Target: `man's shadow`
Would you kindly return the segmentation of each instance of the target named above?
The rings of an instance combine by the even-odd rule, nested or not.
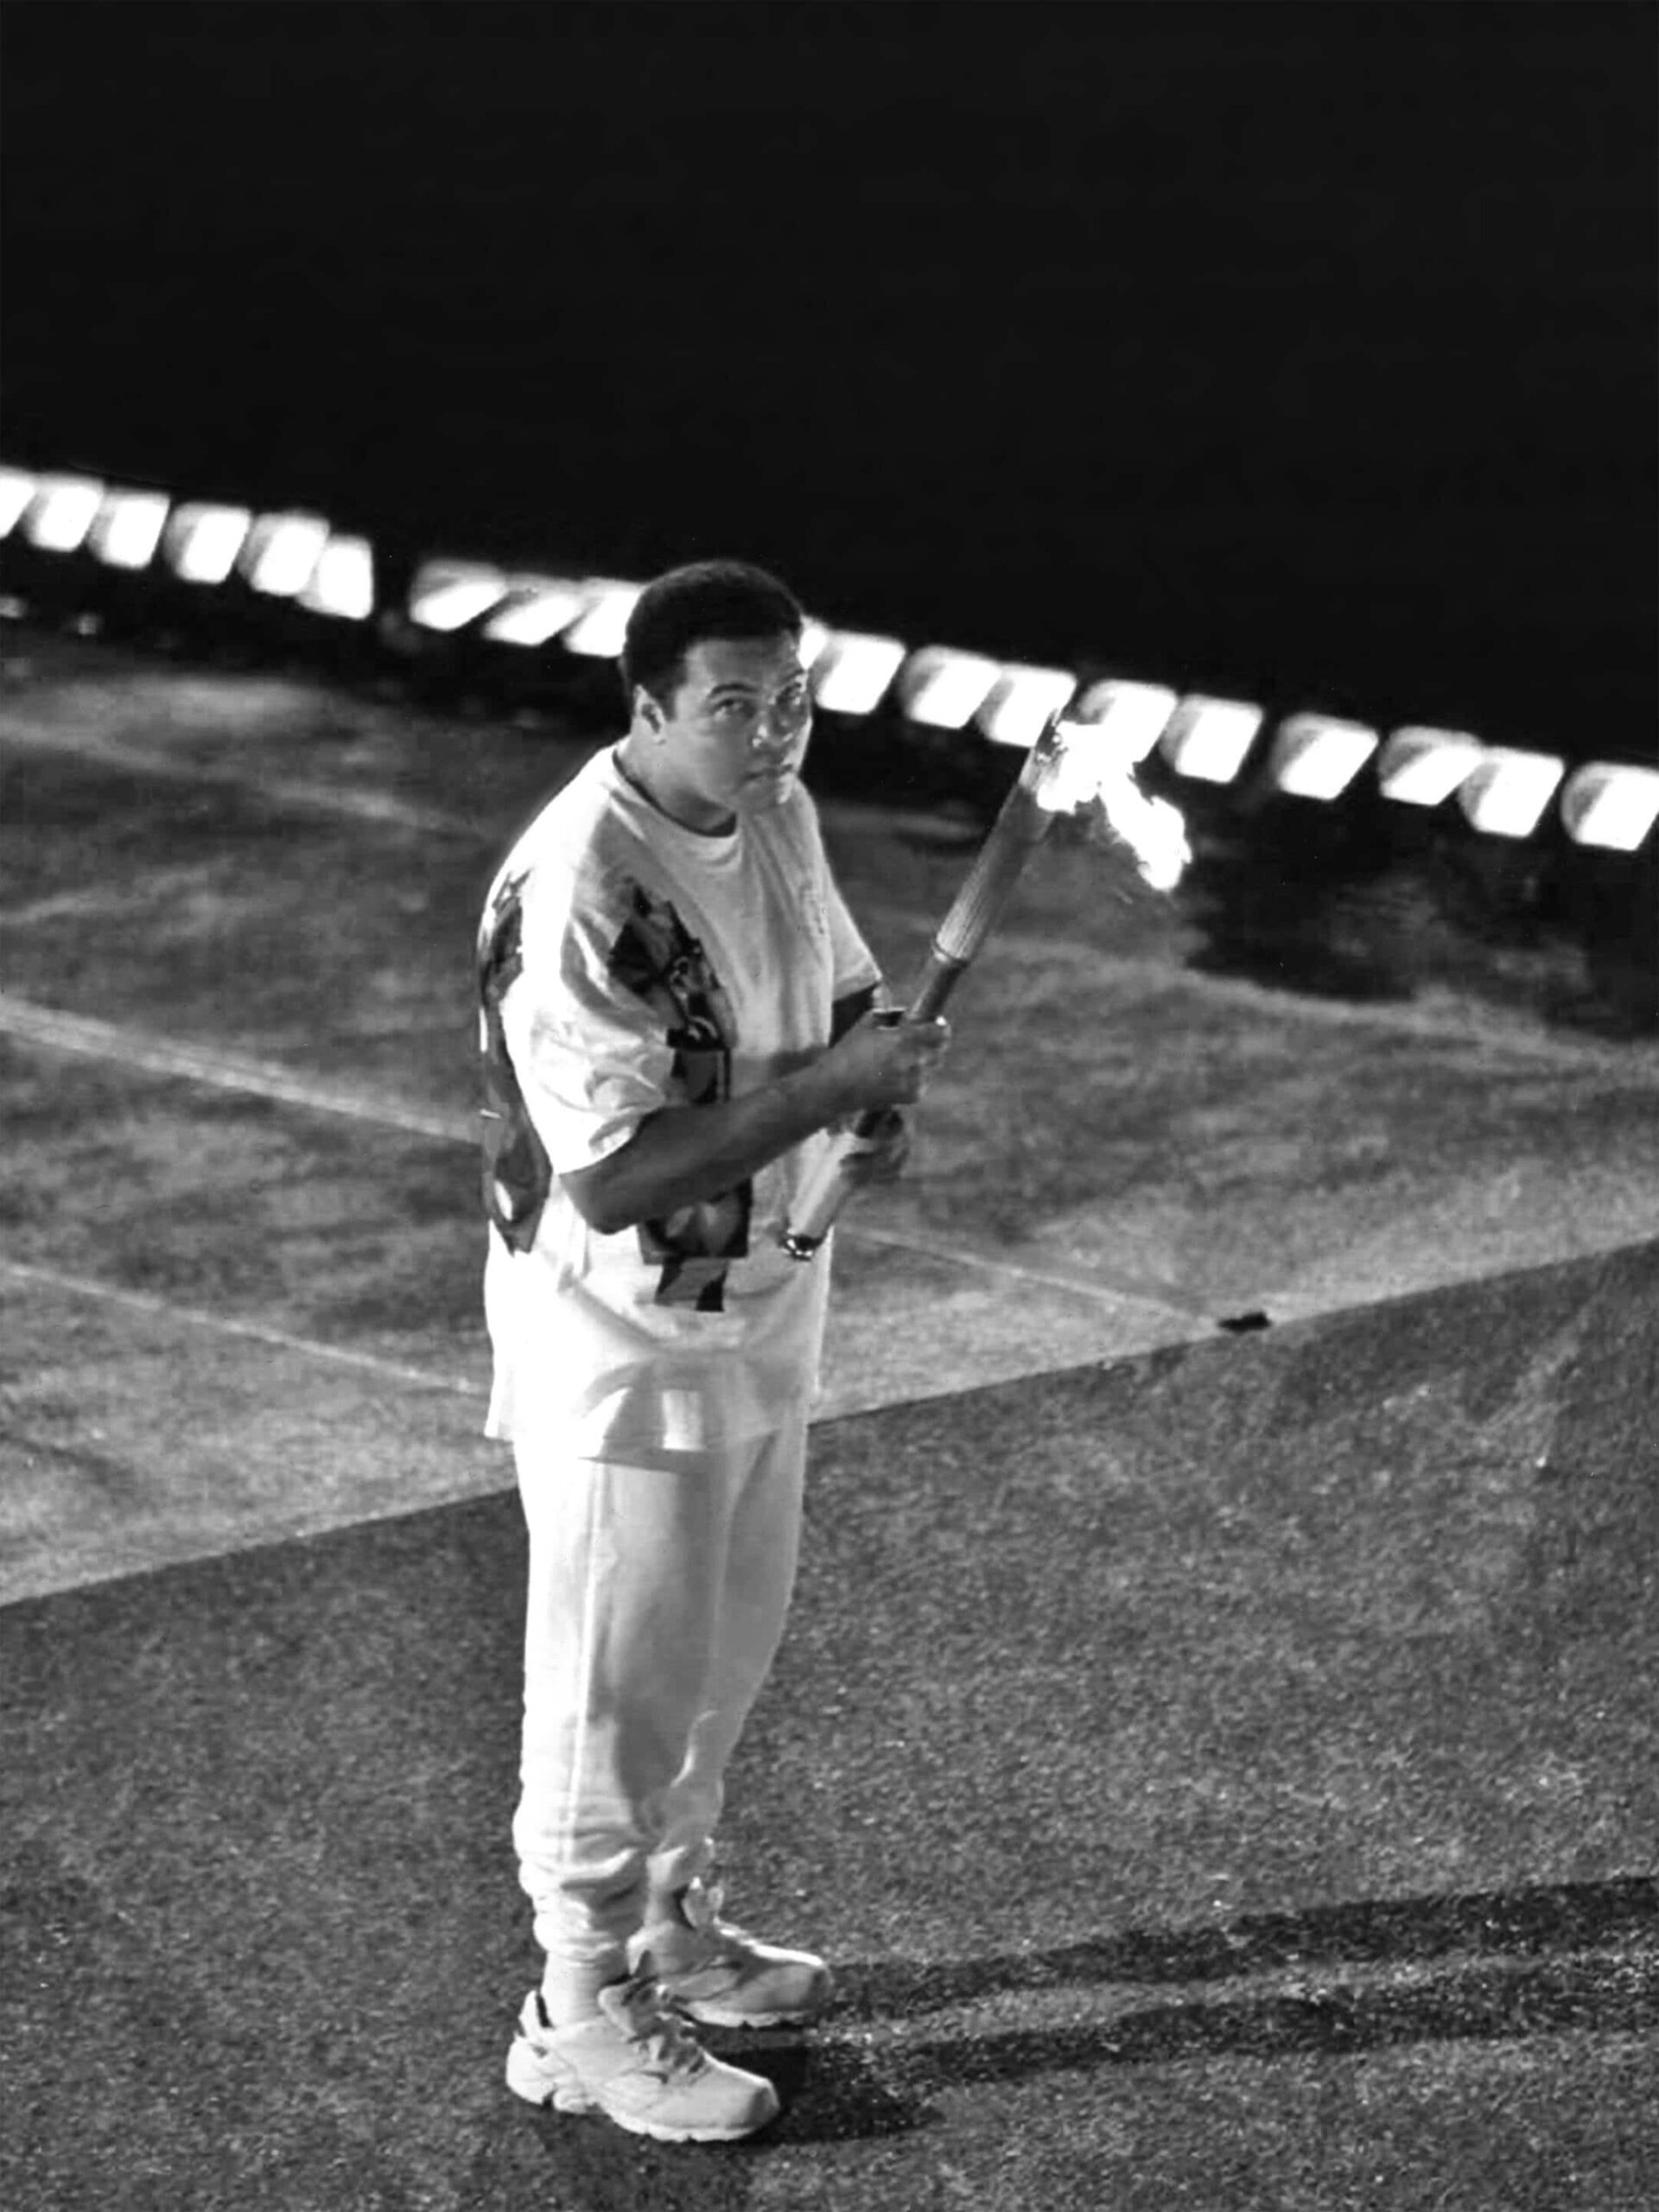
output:
[[[949,2088],[1049,2073],[1228,2056],[1262,2057],[1347,2056],[1427,2040],[1510,2040],[1554,2033],[1632,2033],[1659,2027],[1659,1880],[1630,1878],[1479,1893],[1357,1902],[1183,1928],[1129,1929],[1056,1948],[939,1962],[874,1961],[840,1967],[835,2007],[814,2037],[746,2044],[744,2063],[771,2075],[785,2100],[785,2115],[765,2139],[828,2140],[904,2133],[934,2120],[931,2100]],[[988,2031],[896,2043],[875,2040],[880,2028],[1005,1993],[1119,1984],[1130,2001],[1097,2024]],[[1135,1990],[1184,1992],[1137,2003]]]

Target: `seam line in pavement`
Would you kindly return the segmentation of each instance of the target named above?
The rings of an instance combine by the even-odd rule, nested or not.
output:
[[[213,1052],[93,1018],[73,1014],[0,992],[0,1031],[29,1042],[103,1058],[127,1067],[348,1117],[445,1141],[471,1143],[474,1132],[460,1116],[423,1112],[307,1080],[278,1066]]]
[[[277,1066],[205,1050],[96,1019],[68,1014],[0,991],[0,1032],[48,1048],[79,1052],[142,1071],[187,1080],[458,1145],[476,1143],[475,1126],[461,1116],[405,1109],[337,1087],[308,1082]],[[952,1242],[846,1224],[838,1232],[845,1243],[906,1252],[1011,1282],[1040,1285],[1097,1305],[1119,1307],[1128,1302],[1206,1326],[1214,1325],[1214,1315],[1172,1299],[1154,1287],[1076,1274],[1015,1258],[981,1254]]]
[[[182,1323],[312,1357],[428,1389],[478,1399],[486,1395],[479,1385],[461,1378],[443,1377],[373,1355],[319,1342],[270,1326],[173,1304],[160,1296],[41,1268],[37,1265],[0,1258],[0,1274],[20,1282],[135,1310],[172,1322]]]
[[[473,820],[442,808],[327,780],[251,773],[237,762],[177,756],[140,741],[99,735],[85,729],[68,731],[25,721],[8,701],[3,740],[25,750],[67,753],[94,765],[127,773],[245,792],[298,808],[423,832],[466,838],[486,846],[498,840],[496,824]]]
[[[1132,1304],[1209,1328],[1217,1325],[1215,1313],[1173,1297],[1163,1289],[1091,1269],[1089,1276],[1014,1257],[982,1255],[944,1239],[882,1230],[862,1224],[841,1224],[836,1236],[844,1243],[889,1249],[1058,1290],[1116,1307]]]

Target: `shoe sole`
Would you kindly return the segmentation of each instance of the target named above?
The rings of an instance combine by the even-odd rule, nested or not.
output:
[[[537,2108],[573,2115],[599,2113],[627,2132],[665,2142],[723,2142],[741,2140],[758,2132],[778,2117],[781,2108],[774,2092],[770,2112],[743,2126],[678,2126],[611,2107],[583,2088],[569,2075],[551,2075],[545,2056],[521,2037],[510,2049],[505,2075],[506,2086],[518,2096]]]

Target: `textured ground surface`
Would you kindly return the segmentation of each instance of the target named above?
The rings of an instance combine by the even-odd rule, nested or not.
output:
[[[1659,1062],[1653,1042],[1597,1031],[1567,950],[1457,939],[1402,893],[1389,911],[1389,990],[1277,991],[1218,942],[1203,902],[1150,903],[1084,849],[1055,847],[960,999],[957,1053],[929,1103],[912,1185],[849,1224],[797,1618],[733,1783],[728,1872],[743,1915],[829,1948],[842,1993],[820,2033],[760,2044],[789,2102],[771,2136],[734,2152],[672,2152],[516,2107],[499,2086],[504,2039],[532,1965],[509,1855],[521,1539],[500,1454],[477,1436],[485,1376],[472,1200],[467,942],[494,851],[575,753],[543,738],[251,677],[188,677],[52,650],[12,676],[0,721],[0,1074],[6,1109],[0,1516],[6,2202],[19,2205],[458,2208],[1113,2206],[1639,2212],[1659,2162],[1654,1536],[1659,1505]],[[851,898],[900,978],[961,878],[972,830],[951,812],[836,802],[830,829]],[[1383,910],[1350,905],[1318,919],[1379,952]]]
[[[498,2088],[511,2012],[530,1967],[503,1833],[512,1787],[519,1527],[502,1495],[15,1605],[0,1614],[4,1674],[10,2126],[16,2205],[507,2207],[954,2206],[1566,2208],[1639,2212],[1659,2153],[1659,1887],[1653,1882],[1656,1491],[1633,1391],[1655,1391],[1653,1247],[1326,1320],[845,1420],[818,1433],[807,1565],[791,1643],[734,1775],[729,1875],[747,1911],[833,1953],[842,1997],[820,2031],[760,2044],[790,2104],[767,2139],[728,2154],[640,2145],[602,2125],[538,2120]]]

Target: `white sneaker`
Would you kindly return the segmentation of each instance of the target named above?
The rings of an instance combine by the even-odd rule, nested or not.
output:
[[[675,1916],[643,1929],[630,1946],[630,1964],[636,1969],[647,1954],[662,1991],[677,2007],[706,2024],[740,2027],[802,2023],[817,2016],[829,1999],[832,1979],[824,1961],[809,1953],[784,1949],[761,1942],[720,1917],[722,1892],[698,1879],[679,1893]]]
[[[705,2051],[687,2021],[659,1991],[647,1970],[599,1991],[599,2014],[560,2029],[551,2026],[539,1989],[527,1996],[506,2065],[507,2087],[531,2103],[568,2113],[599,2111],[630,2132],[667,2141],[728,2141],[750,2135],[779,2114],[778,2094],[766,2079],[727,2064]]]

